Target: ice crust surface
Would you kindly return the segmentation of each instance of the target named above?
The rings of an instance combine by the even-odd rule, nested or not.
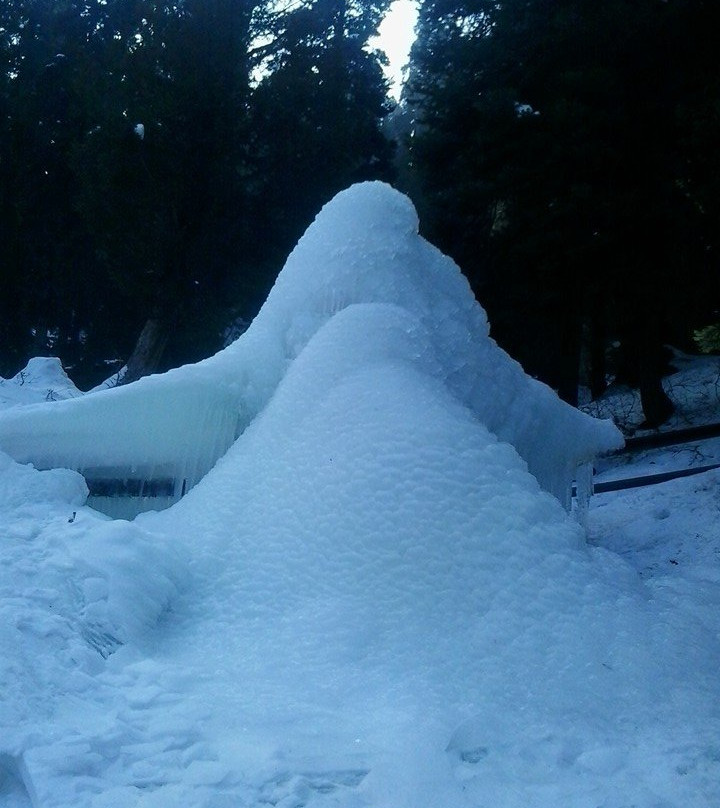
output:
[[[414,213],[405,199],[383,185],[352,188],[327,206],[292,254],[261,315],[240,341],[204,364],[71,402],[5,411],[2,436],[19,435],[28,423],[70,429],[72,412],[118,414],[145,391],[174,390],[177,405],[199,385],[212,401],[235,401],[239,436],[177,505],[127,521],[108,519],[82,504],[87,491],[79,474],[68,470],[37,471],[0,454],[0,687],[0,805],[49,808],[236,808],[242,806],[377,808],[528,808],[712,807],[720,803],[718,610],[678,609],[679,595],[658,579],[652,587],[618,553],[585,544],[582,530],[548,489],[565,474],[565,464],[616,441],[613,430],[571,413],[492,344],[481,309],[459,294],[466,287],[453,264],[417,237]],[[709,482],[698,512],[712,513],[714,492]],[[564,471],[553,470],[543,455],[544,441]],[[428,272],[421,284],[410,282],[413,271]],[[170,406],[157,391],[155,406]]]

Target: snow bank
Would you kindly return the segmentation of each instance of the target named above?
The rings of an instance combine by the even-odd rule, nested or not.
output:
[[[80,506],[84,504],[87,496],[87,487],[82,477],[78,474],[65,469],[55,469],[39,472],[31,467],[18,465],[7,455],[0,453],[0,507],[11,512],[16,509],[26,509],[29,503],[41,502],[41,508],[48,504],[60,503]]]
[[[612,424],[595,420],[562,403],[548,388],[531,378],[490,339],[487,319],[457,266],[419,236],[417,216],[410,200],[383,183],[364,183],[348,189],[326,205],[293,251],[259,315],[245,334],[229,347],[206,361],[80,399],[0,413],[0,447],[16,459],[41,467],[68,466],[93,477],[124,476],[172,478],[176,495],[197,483],[267,403],[290,366],[321,326],[343,309],[357,303],[390,303],[405,309],[426,328],[437,370],[449,392],[502,440],[512,443],[542,485],[568,506],[575,467],[598,454],[618,447],[622,440]],[[349,355],[366,337],[359,332]]]
[[[31,574],[35,587],[49,587],[48,578],[55,577],[54,586],[73,591],[76,616],[122,642],[138,636],[154,622],[176,591],[176,584],[182,576],[178,558],[157,537],[151,538],[135,525],[122,521],[110,521],[85,506],[88,490],[82,475],[67,469],[38,470],[17,463],[4,453],[0,453],[0,521],[4,526],[4,551],[13,545],[25,557],[20,572]],[[17,580],[7,579],[5,594],[18,584]],[[44,549],[43,554],[33,558],[35,545]],[[61,612],[56,605],[53,615],[57,617]]]

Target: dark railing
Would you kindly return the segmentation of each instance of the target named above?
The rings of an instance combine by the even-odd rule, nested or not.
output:
[[[627,438],[624,448],[614,454],[618,455],[648,449],[659,448],[720,437],[720,424],[709,424],[694,427]],[[720,468],[720,463],[656,473],[618,480],[593,483],[593,494],[599,494],[652,485],[675,479],[694,475]],[[576,487],[573,486],[572,495],[576,496]]]
[[[640,436],[628,437],[625,443],[625,449],[618,452],[655,448],[690,442],[696,440],[704,440],[720,436],[720,424],[708,424],[666,432],[658,432]]]
[[[597,494],[634,488],[653,485],[679,478],[691,476],[708,471],[720,468],[720,463],[705,466],[701,466],[641,476],[620,480],[616,480],[594,483],[593,488],[593,493]]]

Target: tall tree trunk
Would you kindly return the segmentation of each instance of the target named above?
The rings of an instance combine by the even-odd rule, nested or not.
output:
[[[162,358],[170,334],[169,321],[158,317],[147,320],[139,336],[134,349],[127,363],[127,369],[120,383],[127,384],[156,371]]]
[[[581,337],[581,326],[574,308],[568,312],[557,312],[559,327],[556,361],[556,366],[552,386],[556,388],[560,398],[573,406],[578,406],[579,395],[581,351],[582,344]]]
[[[588,379],[592,400],[597,400],[605,391],[607,387],[607,363],[606,359],[607,337],[605,325],[605,310],[599,311],[596,307],[591,314],[589,325],[589,364]]]
[[[580,353],[578,343],[572,344],[568,343],[565,347],[564,355],[561,358],[561,365],[557,384],[558,396],[563,400],[569,404],[576,407],[579,400],[579,389]]]
[[[652,312],[639,312],[638,316],[628,341],[627,349],[636,373],[643,413],[645,417],[644,428],[655,428],[666,422],[675,410],[674,405],[663,388],[662,381],[665,365],[665,360],[661,326]]]
[[[662,384],[663,359],[661,350],[656,347],[640,356],[639,381],[639,388],[642,408],[645,416],[645,427],[658,427],[668,420],[675,410],[675,407],[665,391]]]

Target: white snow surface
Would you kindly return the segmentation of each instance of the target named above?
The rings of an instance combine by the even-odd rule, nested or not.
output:
[[[543,487],[569,506],[571,485],[577,465],[622,445],[622,437],[612,423],[596,420],[561,402],[549,388],[524,374],[523,369],[490,339],[487,318],[457,266],[419,236],[417,215],[409,199],[387,185],[375,182],[358,184],[338,195],[324,208],[293,251],[256,320],[235,343],[208,360],[79,399],[0,414],[0,448],[19,461],[45,468],[65,466],[82,471],[130,466],[196,484],[270,400],[287,370],[322,326],[344,309],[357,304],[394,304],[407,312],[406,331],[421,333],[422,371],[439,379],[451,395],[502,440],[512,443]],[[358,322],[358,332],[342,346],[351,364],[367,335]]]
[[[287,267],[315,250],[317,276],[303,277],[301,290],[282,275],[247,342],[258,350],[252,370],[250,348],[233,347],[245,429],[181,502],[130,522],[108,519],[84,505],[83,477],[69,470],[38,471],[0,454],[0,804],[5,808],[221,808],[275,805],[284,808],[463,808],[589,808],[708,808],[720,804],[720,594],[717,472],[592,502],[589,545],[580,527],[531,473],[517,450],[497,434],[512,418],[481,419],[478,388],[486,383],[498,398],[512,382],[515,412],[539,409],[598,444],[585,419],[572,420],[534,382],[523,387],[514,366],[487,338],[488,377],[466,365],[465,333],[453,296],[432,298],[425,283],[412,293],[398,280],[395,300],[335,291],[322,283],[325,244],[334,244],[355,266],[346,283],[376,259],[351,245],[363,228],[385,226],[358,209],[358,229],[346,221],[366,192],[397,201],[400,222],[408,205],[382,187],[370,186],[335,199],[301,242]],[[230,361],[224,355],[170,376],[181,401],[188,391],[177,379],[218,378],[217,366]],[[318,305],[296,311],[287,298],[302,291]],[[124,400],[107,391],[77,400],[83,404]],[[39,426],[51,407],[20,408]],[[438,253],[413,236],[404,247],[438,257]],[[129,389],[160,390],[163,376]],[[469,304],[466,320],[487,327]]]

